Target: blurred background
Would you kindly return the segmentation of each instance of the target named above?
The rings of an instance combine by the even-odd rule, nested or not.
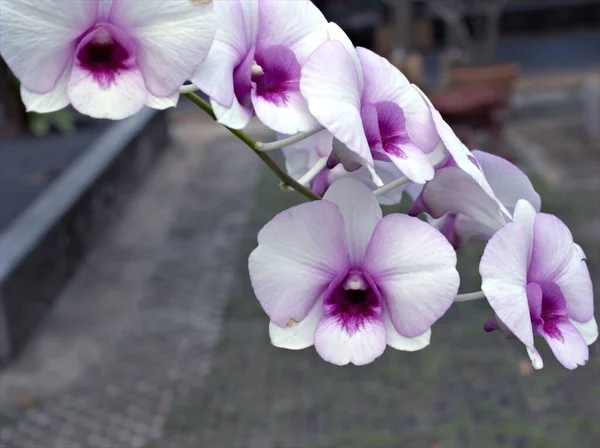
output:
[[[560,366],[543,343],[539,343],[546,367],[534,372],[522,345],[481,329],[491,310],[485,301],[457,304],[434,327],[431,346],[415,354],[389,350],[370,366],[337,368],[322,361],[312,349],[290,353],[270,346],[267,319],[252,293],[247,274],[247,255],[256,246],[256,232],[278,212],[301,201],[297,194],[281,192],[277,180],[250,151],[183,98],[179,107],[166,113],[147,110],[123,122],[94,121],[67,109],[49,115],[26,114],[20,101],[17,83],[0,61],[0,448],[150,447],[155,448],[453,447],[592,448],[600,446],[600,360],[595,342],[588,365],[571,372]],[[600,263],[600,0],[322,0],[314,2],[330,20],[342,25],[356,45],[368,47],[389,59],[426,93],[467,145],[506,157],[527,172],[543,200],[542,210],[563,218],[586,253],[597,297]],[[476,244],[460,250],[461,293],[480,289],[477,265],[484,245]],[[275,138],[260,123],[253,121],[247,132],[261,141]]]

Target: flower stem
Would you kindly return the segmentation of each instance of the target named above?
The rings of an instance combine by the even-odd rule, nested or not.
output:
[[[285,147],[304,140],[324,130],[326,128],[320,126],[315,129],[302,133],[297,134],[288,138],[273,142],[267,143],[258,142],[257,150],[263,152],[271,151]]]
[[[319,159],[315,165],[311,169],[299,179],[298,178],[298,183],[307,186],[325,167],[327,163],[328,157],[324,157]]]
[[[193,102],[193,103],[204,111],[214,120],[216,120],[216,117],[209,103],[200,97],[196,94],[192,92],[185,92],[181,93]],[[181,86],[180,91],[184,88],[188,86]]]
[[[482,291],[478,291],[476,292],[463,294],[459,294],[455,297],[454,302],[464,302],[477,300],[482,299],[486,298],[485,297],[484,293]]]
[[[411,180],[406,177],[402,177],[394,181],[379,188],[374,191],[374,195],[378,197],[379,196],[383,195],[397,188],[410,182],[410,181]]]
[[[255,153],[274,173],[280,180],[284,184],[290,187],[310,200],[317,200],[322,199],[321,197],[299,183],[285,172],[274,160],[265,153],[257,150],[260,143],[250,137],[242,131],[223,126],[251,149],[255,152]],[[183,94],[196,105],[208,114],[212,119],[216,121],[216,117],[209,103],[194,93],[190,92]]]
[[[327,163],[328,157],[323,157],[316,162],[314,166],[309,169],[304,175],[297,180],[298,183],[304,186],[309,187],[312,180],[325,168]],[[284,191],[288,190],[290,188],[282,184]]]
[[[192,93],[200,89],[194,84],[187,84],[189,85],[184,85],[179,88],[179,93],[182,94],[186,95],[184,94]]]

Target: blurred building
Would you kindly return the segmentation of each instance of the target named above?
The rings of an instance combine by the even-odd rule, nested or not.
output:
[[[348,33],[357,46],[376,47],[378,30],[385,26],[394,24],[396,28],[406,28],[410,33],[398,33],[409,36],[410,42],[407,42],[409,49],[427,50],[445,45],[448,35],[447,25],[431,9],[429,0],[314,0],[313,2],[320,8],[328,19],[337,23]],[[500,22],[500,31],[502,35],[532,35],[561,32],[578,31],[587,29],[600,30],[600,0],[514,0],[506,2]],[[472,31],[481,17],[477,6],[472,6],[464,19]]]
[[[556,33],[589,30],[600,30],[600,0],[513,0],[506,2],[500,21],[500,32],[502,36],[532,36]],[[426,15],[432,22],[435,46],[443,46],[447,35],[447,29],[443,21],[436,17],[431,11],[427,11],[427,1],[416,1],[414,6],[416,11],[422,16]],[[477,8],[473,8],[467,14],[466,21],[471,31],[475,28],[479,16]]]

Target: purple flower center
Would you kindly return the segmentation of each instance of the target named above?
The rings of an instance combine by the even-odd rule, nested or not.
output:
[[[387,101],[383,101],[374,104],[370,103],[365,104],[361,110],[361,115],[366,136],[373,155],[376,159],[390,161],[388,156],[397,157],[403,159],[407,158],[406,153],[402,150],[402,146],[411,142],[410,138],[406,129],[406,120],[402,108],[395,103]]]
[[[329,169],[325,168],[320,172],[319,172],[312,181],[311,186],[312,191],[316,194],[322,196],[327,190],[330,184],[329,182],[328,175]]]
[[[459,247],[459,238],[456,229],[457,214],[453,213],[449,213],[443,219],[441,227],[439,230],[453,247],[457,250]]]
[[[555,283],[551,282],[532,283],[527,284],[527,293],[529,305],[531,321],[534,333],[540,335],[543,333],[552,338],[563,340],[563,336],[558,325],[568,319],[566,308],[566,301],[559,286]]]
[[[130,51],[123,40],[123,36],[119,36],[122,32],[112,25],[105,24],[97,26],[85,35],[79,44],[76,53],[76,58],[81,67],[91,73],[98,84],[103,88],[108,88],[115,78],[119,71],[129,68],[132,56]]]
[[[256,62],[262,69],[264,73],[260,75],[256,74],[251,77],[255,85],[257,95],[274,104],[279,107],[286,105],[289,100],[290,93],[299,91],[299,84],[301,68],[294,53],[289,49],[279,45],[275,45],[268,48],[260,54],[255,54]]]
[[[248,52],[244,59],[238,64],[234,70],[233,76],[234,86],[234,93],[238,101],[244,108],[251,108],[251,91],[252,85],[251,78],[251,74],[254,57],[254,50]]]
[[[360,271],[350,271],[342,282],[333,289],[330,294],[326,297],[324,305],[325,314],[337,317],[342,325],[348,333],[352,334],[360,330],[366,321],[381,315],[381,297],[377,288],[367,274]]]

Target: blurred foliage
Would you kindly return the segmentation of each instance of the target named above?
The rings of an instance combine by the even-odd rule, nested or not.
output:
[[[27,113],[30,132],[37,137],[47,136],[53,128],[61,134],[72,134],[75,130],[75,119],[73,110],[68,107],[54,112],[43,114],[33,112]]]
[[[27,126],[29,130],[34,136],[41,137],[48,135],[53,129],[62,134],[72,134],[75,130],[75,114],[72,108],[67,107],[54,112],[46,113],[27,112],[26,116],[27,120]],[[8,76],[9,89],[13,91],[20,97],[20,82],[9,69]]]

